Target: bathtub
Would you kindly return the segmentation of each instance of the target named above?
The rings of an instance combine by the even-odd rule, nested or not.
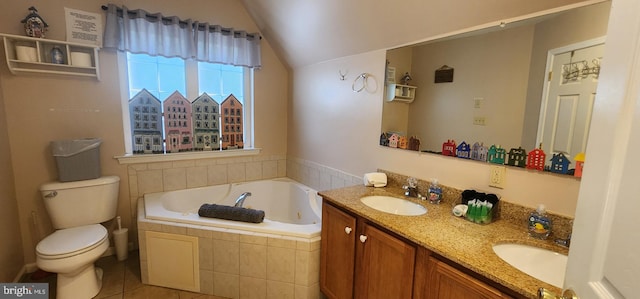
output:
[[[321,227],[321,199],[315,190],[287,178],[237,183],[149,194],[144,196],[144,208],[147,219],[184,223],[262,233],[294,237],[311,238],[319,236]],[[266,211],[264,222],[258,224],[203,217],[198,216],[198,210],[201,205],[206,203],[233,206],[237,198],[244,192],[251,192],[251,196],[244,201],[243,207]]]
[[[230,298],[291,298],[320,298],[319,281],[320,255],[321,199],[314,190],[287,178],[280,178],[270,180],[256,181],[148,194],[138,201],[138,212],[137,227],[140,256],[141,278],[143,283]],[[253,194],[244,201],[244,207],[265,210],[265,221],[259,224],[202,217],[198,216],[197,211],[203,203],[234,205],[236,198],[246,191]]]

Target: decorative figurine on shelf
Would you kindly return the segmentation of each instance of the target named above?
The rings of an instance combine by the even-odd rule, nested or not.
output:
[[[527,159],[527,163],[526,168],[529,169],[533,169],[541,171],[544,171],[545,161],[546,155],[542,149],[542,144],[540,144],[540,147],[529,152]]]
[[[412,80],[412,77],[408,74],[410,73],[406,72],[401,79],[401,83],[404,85],[408,85],[410,83],[408,82]]]
[[[500,147],[500,145],[493,145],[489,148],[488,153],[488,160],[490,163],[497,164],[504,164],[505,161],[506,151],[505,149]]]
[[[64,58],[62,50],[57,46],[54,46],[51,50],[51,63],[56,64],[64,64]]]
[[[581,177],[582,175],[584,164],[585,158],[585,154],[583,153],[578,153],[574,158],[574,160],[576,163],[574,174],[575,177]]]
[[[408,149],[411,150],[415,151],[419,151],[420,145],[420,141],[417,137],[413,136],[412,135],[409,139],[409,145]]]
[[[31,6],[29,9],[30,13],[20,22],[24,24],[26,35],[30,37],[43,38],[45,37],[45,33],[49,25],[38,15],[35,7]]]
[[[554,154],[552,158],[550,159],[551,163],[551,166],[550,171],[555,173],[566,174],[568,173],[570,161],[564,154],[564,153],[559,152],[561,153]]]
[[[464,141],[457,146],[457,154],[456,154],[458,158],[469,159],[470,159],[471,151],[471,146]]]
[[[479,143],[477,142],[472,146],[471,155],[471,159],[485,162],[487,161],[488,149],[483,143]]]
[[[521,149],[523,148],[521,147],[517,148],[513,148],[508,152],[506,165],[507,165],[525,168],[526,164],[527,154],[525,149]]]
[[[389,146],[389,139],[386,133],[383,132],[380,136],[380,142],[379,142],[381,146]]]
[[[442,150],[442,155],[455,157],[456,155],[456,144],[455,140],[447,140],[447,142],[443,143]]]
[[[398,140],[397,147],[401,149],[407,149],[408,147],[408,140],[406,136],[399,136]]]
[[[389,147],[397,148],[398,146],[399,135],[395,133],[392,133],[388,140],[389,143],[388,144]]]

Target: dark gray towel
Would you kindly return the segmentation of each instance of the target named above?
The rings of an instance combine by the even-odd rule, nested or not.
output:
[[[259,223],[263,222],[265,215],[265,211],[240,207],[228,206],[224,205],[208,204],[203,204],[198,211],[198,215],[202,217],[216,218],[228,220],[247,222],[254,223]]]

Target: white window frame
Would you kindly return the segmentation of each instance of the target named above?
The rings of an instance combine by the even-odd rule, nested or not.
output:
[[[129,116],[129,84],[126,52],[118,51],[117,55],[119,80],[121,88],[120,93],[122,111],[124,146],[125,144],[125,154],[114,157],[122,164],[127,164],[186,160],[230,157],[259,155],[260,149],[254,147],[254,78],[254,70],[250,68],[245,68],[244,75],[244,100],[243,107],[245,115],[244,118],[244,149],[189,152],[177,153],[153,154],[133,154],[133,148],[131,134],[131,126]],[[197,61],[189,59],[185,61],[186,98],[193,101],[198,95],[199,90],[198,83],[198,68]]]

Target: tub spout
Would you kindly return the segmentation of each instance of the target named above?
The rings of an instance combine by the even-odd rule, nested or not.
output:
[[[243,207],[244,202],[246,198],[252,195],[251,192],[244,192],[236,199],[234,207]]]

